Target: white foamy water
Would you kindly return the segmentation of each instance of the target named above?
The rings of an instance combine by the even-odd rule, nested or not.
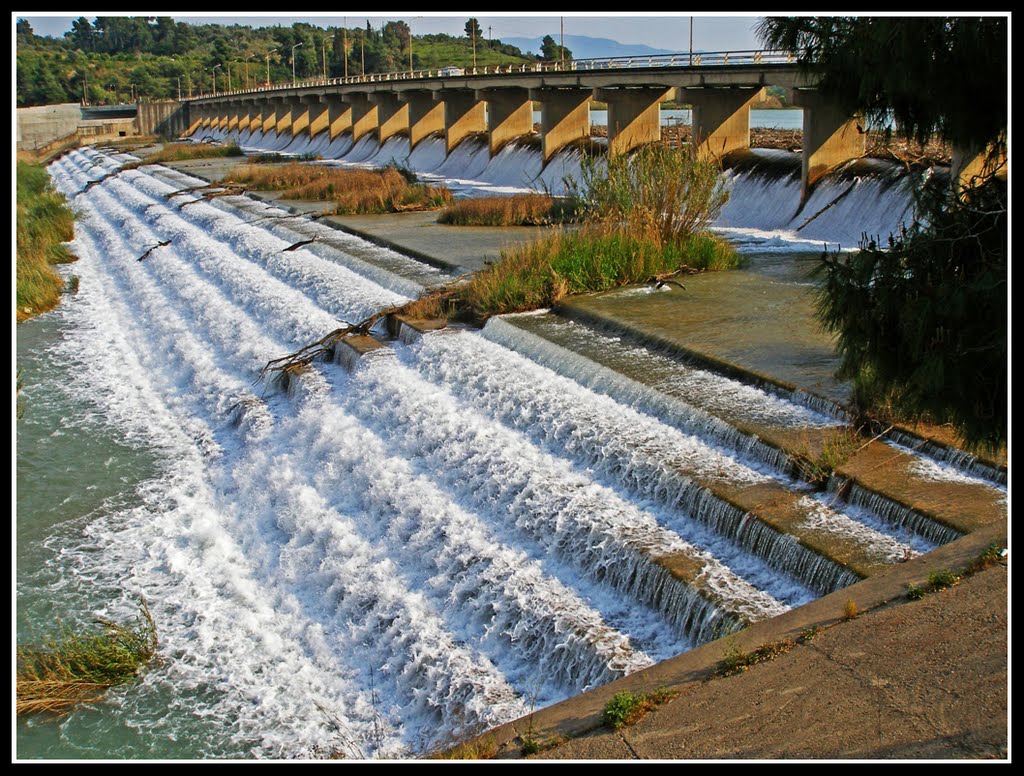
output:
[[[294,236],[286,224],[251,220],[266,209],[167,196],[195,180],[159,169],[127,171],[85,188],[118,168],[100,152],[72,151],[50,167],[57,188],[75,195],[79,293],[59,310],[69,327],[58,353],[73,366],[72,394],[100,398],[106,418],[126,439],[156,451],[159,475],[140,488],[135,505],[92,515],[81,532],[53,537],[55,578],[88,580],[99,588],[146,596],[158,625],[162,659],[137,686],[121,691],[98,723],[83,710],[62,723],[69,745],[90,756],[135,757],[172,752],[181,757],[398,757],[419,753],[642,668],[751,621],[773,616],[811,596],[700,527],[685,537],[651,504],[586,465],[591,438],[559,452],[509,417],[515,403],[553,432],[598,421],[605,412],[623,416],[605,431],[637,425],[632,441],[651,455],[670,452],[655,436],[671,427],[647,427],[628,409],[593,393],[581,415],[569,417],[559,378],[544,372],[545,389],[527,403],[521,376],[482,395],[469,385],[511,377],[529,362],[469,332],[452,333],[363,360],[351,375],[331,363],[314,365],[280,392],[256,380],[265,362],[318,338],[340,324],[406,298],[372,280],[333,246],[285,251]],[[695,441],[692,466],[730,470],[733,477],[762,477],[724,453]],[[683,556],[698,571],[687,584],[672,576],[661,562]],[[103,733],[106,727],[137,731],[133,744]],[[452,393],[444,385],[449,379],[466,380]],[[63,585],[38,594],[59,598]]]

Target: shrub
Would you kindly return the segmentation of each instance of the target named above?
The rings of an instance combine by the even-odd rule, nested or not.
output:
[[[631,154],[604,158],[584,154],[580,183],[571,178],[565,181],[570,192],[588,218],[616,224],[633,235],[642,236],[660,246],[677,243],[706,230],[718,215],[728,199],[717,162],[700,158],[694,145],[676,145],[653,144],[640,148]]]
[[[948,569],[941,569],[930,572],[928,579],[928,585],[934,591],[941,590],[952,586],[958,583],[960,578],[956,573]]]
[[[504,226],[543,225],[568,222],[575,216],[575,205],[571,200],[556,198],[545,194],[531,193],[508,196],[476,197],[459,200],[440,213],[438,223],[462,226]]]

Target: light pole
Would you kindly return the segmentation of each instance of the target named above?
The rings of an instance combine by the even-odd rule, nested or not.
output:
[[[689,55],[689,60],[688,64],[692,67],[693,47],[693,16],[690,16],[690,26]]]
[[[178,101],[181,102],[182,97],[181,90],[180,76],[178,76],[177,78],[176,76],[177,84]]]
[[[303,42],[299,42],[291,47],[292,70],[293,72],[293,84],[296,80],[295,59],[295,49],[303,45]]]
[[[212,71],[213,96],[217,96],[216,74],[216,70],[222,66],[220,64],[213,66]]]
[[[245,87],[246,89],[250,88],[249,83],[249,68],[248,61],[256,54],[249,54],[245,59]]]
[[[332,35],[323,39],[322,45],[323,65],[323,78],[325,82],[327,79],[326,56],[326,41],[331,40],[336,36]]]
[[[227,65],[228,85],[228,89],[230,92],[232,88],[231,85],[231,69],[230,64],[237,64],[237,60],[233,60]]]
[[[270,86],[271,82],[270,80],[269,63],[269,59],[270,55],[279,49],[276,48],[266,53],[265,57],[266,61],[266,85]]]
[[[348,57],[347,30],[347,17],[343,17],[343,76],[347,81],[348,73],[348,69],[347,65]]]

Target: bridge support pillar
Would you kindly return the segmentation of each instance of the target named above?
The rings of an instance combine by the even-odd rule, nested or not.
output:
[[[802,201],[805,201],[813,184],[835,166],[849,160],[863,156],[866,150],[866,133],[859,128],[857,117],[841,110],[828,98],[817,91],[794,89],[792,104],[803,108]]]
[[[593,90],[593,99],[608,103],[608,147],[610,156],[627,153],[638,147],[661,141],[660,104],[668,99],[674,90],[661,87],[642,87],[638,88],[597,88]]]
[[[434,99],[433,93],[425,90],[399,92],[398,97],[399,101],[407,103],[409,110],[409,124],[410,150],[416,147],[421,140],[430,135],[443,132],[445,128],[445,110],[444,103]]]
[[[251,100],[241,99],[238,105],[238,118],[236,128],[240,134],[249,130],[249,126],[253,110]]]
[[[274,128],[278,136],[290,131],[293,122],[292,101],[290,97],[277,97],[272,99],[275,105],[276,117],[276,124]]]
[[[952,156],[950,171],[951,182],[958,193],[964,189],[970,189],[985,179],[993,175],[1006,176],[1008,172],[1007,148],[1004,137],[998,144],[990,144],[982,151],[977,147],[960,147],[954,146]]]
[[[529,96],[529,90],[525,88],[510,87],[493,89],[477,90],[475,94],[478,100],[483,100],[487,102],[489,143],[491,157],[495,156],[505,145],[516,138],[532,134],[533,130],[533,103]]]
[[[477,98],[475,92],[468,90],[446,90],[434,92],[435,100],[443,100],[444,110],[444,125],[446,141],[446,153],[450,154],[454,148],[468,136],[474,134],[481,134],[487,132],[486,113],[486,104]]]
[[[263,135],[269,135],[270,132],[276,131],[277,119],[277,111],[279,110],[275,101],[271,98],[267,98],[263,101],[261,109],[262,123],[261,130]]]
[[[182,135],[184,138],[190,136],[198,130],[202,124],[203,113],[202,109],[192,103],[186,103],[187,111],[187,126]]]
[[[237,132],[239,127],[243,107],[239,100],[233,100],[228,103],[228,115],[226,129],[230,132]]]
[[[410,113],[408,104],[400,101],[397,92],[376,92],[368,95],[369,101],[377,106],[378,116],[378,142],[382,145],[391,137],[401,134],[408,134],[410,127]]]
[[[322,95],[320,99],[327,109],[327,129],[330,141],[334,140],[344,132],[352,128],[352,106],[343,102],[339,95]]]
[[[750,106],[764,101],[767,91],[763,88],[688,88],[680,90],[680,101],[690,104],[692,109],[692,142],[698,143],[698,151],[703,156],[717,159],[734,150],[750,147]]]
[[[293,138],[298,136],[299,134],[308,133],[309,121],[309,108],[305,100],[300,96],[296,96],[291,99],[292,122],[291,131]]]
[[[379,125],[379,114],[377,105],[371,104],[366,93],[356,92],[342,95],[342,101],[351,105],[351,125],[353,142],[357,142],[364,136],[377,129]]]
[[[590,101],[593,90],[573,88],[540,88],[529,90],[529,99],[541,102],[541,127],[543,160],[545,164],[561,149],[575,141],[591,138],[590,113]]]
[[[326,104],[321,101],[321,95],[305,95],[301,98],[304,103],[307,112],[309,137],[311,141],[329,126],[329,116]]]

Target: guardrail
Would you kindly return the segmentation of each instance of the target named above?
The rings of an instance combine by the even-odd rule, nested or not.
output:
[[[374,83],[384,83],[443,78],[459,78],[483,75],[518,75],[534,73],[560,73],[582,71],[600,71],[614,69],[677,68],[693,68],[727,66],[756,66],[772,64],[792,64],[797,61],[793,54],[750,50],[749,51],[680,53],[644,56],[581,59],[564,62],[543,62],[463,68],[449,67],[425,70],[369,74],[357,76],[307,79],[277,84],[263,84],[255,87],[202,94],[191,99],[255,94],[289,89]]]

